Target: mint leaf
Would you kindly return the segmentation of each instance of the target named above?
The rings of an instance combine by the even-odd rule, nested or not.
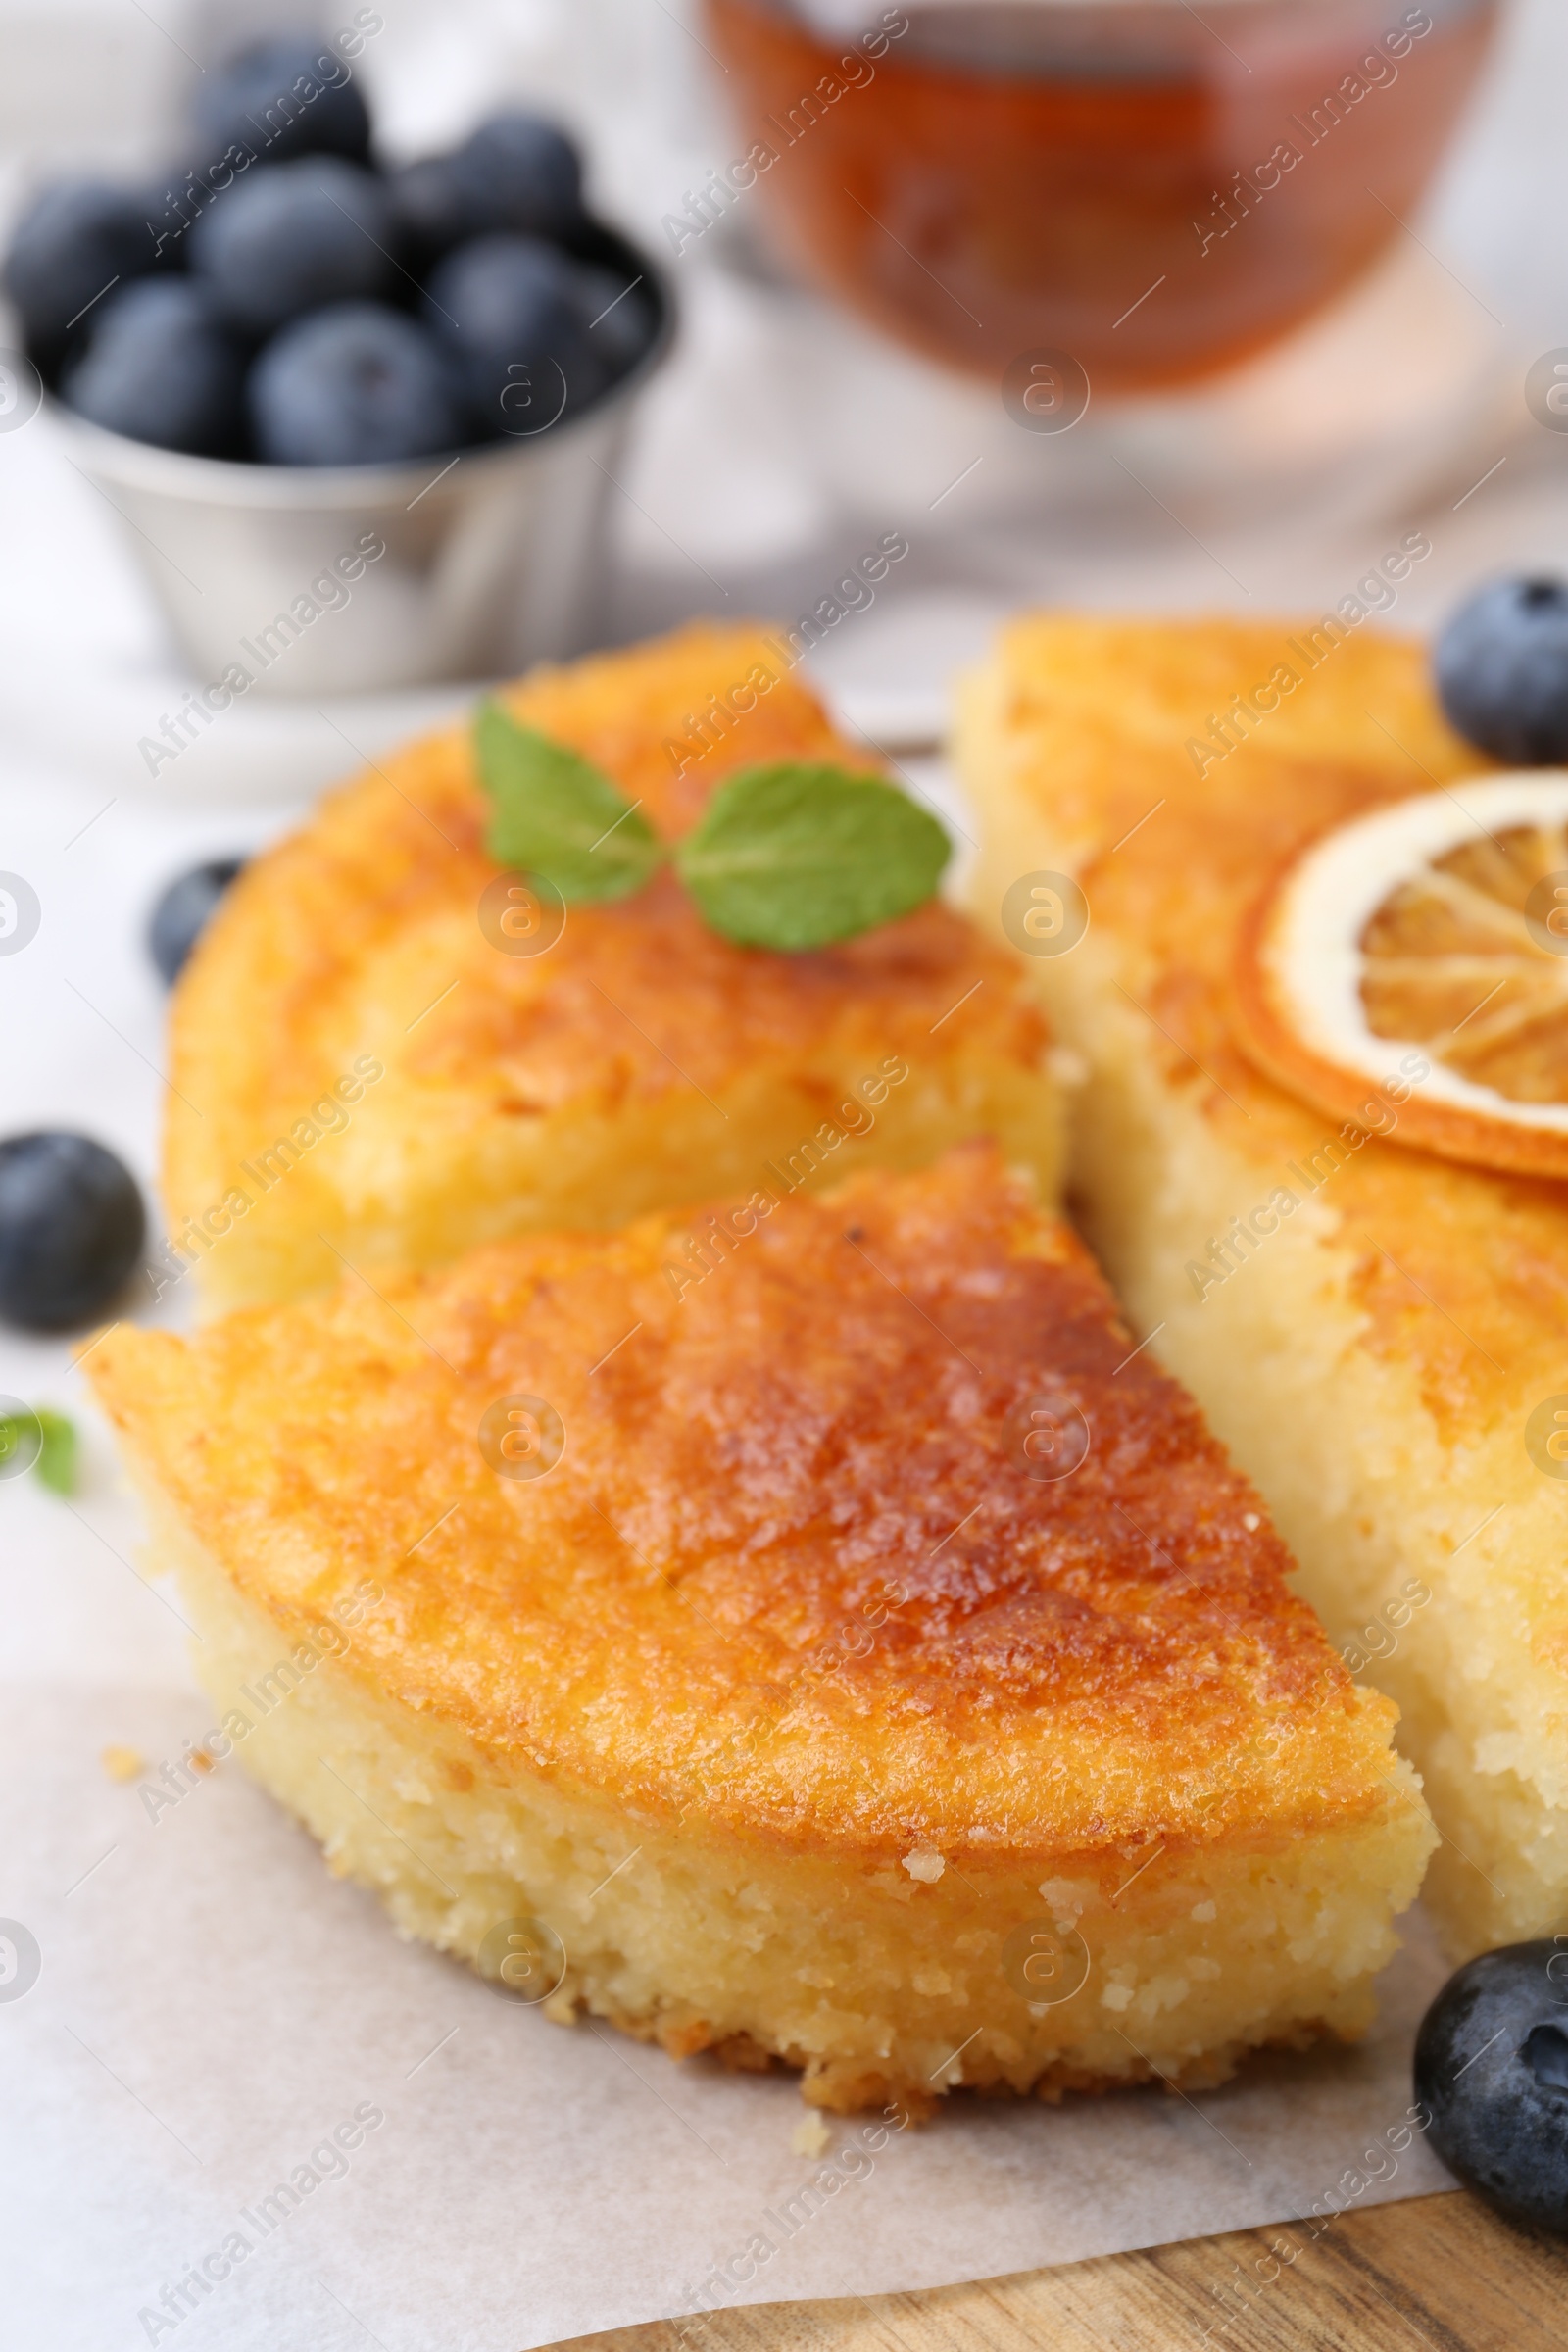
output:
[[[663,847],[638,808],[591,761],[511,717],[497,703],[483,705],[475,724],[475,746],[481,779],[494,804],[485,843],[491,856],[505,868],[528,871],[548,879],[567,903],[618,899],[644,886],[663,858]]]
[[[674,852],[677,870],[710,926],[734,942],[787,952],[819,949],[895,918],[925,903],[934,893],[953,847],[943,827],[903,792],[878,777],[823,762],[780,762],[742,770],[717,788],[699,825]]]
[[[77,1435],[71,1419],[46,1406],[31,1408],[24,1406],[0,1417],[0,1478],[18,1475],[29,1468],[41,1483],[59,1494],[69,1496],[76,1490]]]
[[[24,1471],[36,1468],[42,1449],[42,1432],[39,1416],[23,1404],[19,1409],[0,1416],[0,1478],[20,1476]]]
[[[65,1415],[41,1405],[35,1412],[42,1436],[41,1449],[33,1466],[35,1475],[43,1485],[62,1496],[71,1496],[77,1489],[77,1434],[74,1423]]]

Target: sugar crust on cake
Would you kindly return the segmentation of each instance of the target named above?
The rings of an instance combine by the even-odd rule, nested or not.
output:
[[[958,2082],[1055,2092],[1146,2078],[1215,2081],[1247,2046],[1364,2028],[1395,1913],[1413,1896],[1432,1835],[1413,1776],[1392,1750],[1389,1701],[1356,1688],[1287,1583],[1285,1547],[1189,1401],[1128,1331],[1084,1247],[985,1146],[965,1147],[920,1175],[866,1174],[827,1195],[790,1195],[732,1241],[704,1280],[679,1279],[691,1218],[654,1217],[619,1235],[540,1236],[479,1250],[456,1266],[230,1317],[186,1341],[120,1326],[93,1349],[90,1366],[204,1639],[198,1666],[224,1717],[355,1589],[379,1594],[344,1647],[297,1669],[286,1702],[236,1739],[236,1752],[323,1840],[334,1865],[379,1888],[402,1927],[470,1958],[499,1918],[547,1917],[570,1961],[561,1997],[682,2049],[783,2060],[822,2104],[929,2099]],[[559,1411],[565,1450],[537,1482],[498,1477],[476,1439],[488,1403],[526,1392]],[[1055,2005],[1032,2003],[1006,1971],[1019,1934],[1059,1923],[1090,1954],[1083,1988]],[[1025,1446],[1039,1409],[1093,1433],[1071,1476],[1041,1482]]]

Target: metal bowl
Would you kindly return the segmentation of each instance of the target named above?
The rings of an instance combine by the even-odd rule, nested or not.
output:
[[[674,299],[664,274],[636,247],[608,229],[597,236],[592,257],[642,280],[658,311],[655,338],[633,368],[577,418],[413,465],[312,469],[202,459],[133,441],[90,424],[56,400],[49,406],[70,457],[115,505],[178,643],[204,684],[217,684],[237,664],[256,693],[295,696],[369,693],[446,680],[499,675],[581,650],[589,639],[602,567],[605,509],[637,397],[666,356],[674,335]]]

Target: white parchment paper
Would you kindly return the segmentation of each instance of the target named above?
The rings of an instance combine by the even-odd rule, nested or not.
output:
[[[109,2352],[149,2342],[223,2352],[508,2352],[693,2306],[936,2285],[1444,2186],[1420,2136],[1407,2140],[1410,2034],[1442,1972],[1430,1949],[1411,1946],[1386,1978],[1382,2025],[1360,2049],[1262,2059],[1233,2085],[1192,2101],[1153,2090],[1048,2107],[956,2098],[933,2127],[884,2134],[873,2119],[830,2119],[820,2153],[791,2148],[805,2110],[791,2079],[731,2077],[704,2059],[679,2065],[601,2025],[560,2029],[425,1948],[398,1942],[371,1897],[329,1877],[313,1842],[230,1764],[150,1822],[135,1784],[114,1785],[98,1761],[106,1740],[135,1744],[155,1767],[207,1727],[199,1696],[82,1689],[8,1694],[0,1734],[5,1909],[37,1938],[42,1970],[24,1997],[0,2003],[0,2102],[7,2152],[0,2224],[8,2341],[60,2352]],[[1347,2176],[1386,2175],[1356,2198]]]

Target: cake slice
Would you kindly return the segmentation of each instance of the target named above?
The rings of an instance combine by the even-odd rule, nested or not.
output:
[[[703,1212],[654,1215],[617,1234],[536,1236],[484,1248],[443,1271],[379,1275],[287,1306],[240,1311],[190,1339],[118,1326],[86,1359],[151,1514],[158,1565],[177,1569],[215,1716],[209,1750],[236,1756],[323,1841],[330,1866],[379,1890],[400,1928],[466,1958],[563,2022],[584,2008],[674,2052],[802,2069],[806,2097],[828,2108],[902,2100],[913,2111],[959,2083],[1054,2095],[1149,2079],[1213,2083],[1251,2046],[1363,2030],[1396,1912],[1414,1895],[1433,1834],[1411,1770],[1392,1749],[1393,1704],[1357,1687],[1288,1585],[1286,1549],[1191,1402],[1128,1331],[1085,1248],[979,1143],[917,1174],[866,1171],[828,1192],[782,1194],[764,1177]]]
[[[1423,650],[1390,638],[1214,620],[1168,624],[1040,614],[1014,623],[963,694],[956,752],[985,834],[974,904],[1000,931],[1003,896],[1022,874],[1072,872],[1088,901],[1088,931],[1069,952],[1026,958],[1044,1001],[1090,1074],[1073,1106],[1074,1179],[1090,1235],[1142,1337],[1183,1380],[1267,1500],[1300,1564],[1299,1585],[1350,1663],[1399,1700],[1402,1743],[1419,1766],[1443,1841],[1426,1889],[1455,1953],[1551,1933],[1568,1914],[1568,1486],[1540,1469],[1525,1442],[1531,1413],[1568,1389],[1568,1197],[1562,1186],[1462,1166],[1368,1134],[1398,1116],[1387,1102],[1360,1122],[1329,1118],[1261,1076],[1238,1049],[1231,970],[1244,916],[1283,863],[1305,843],[1380,804],[1461,782],[1489,764],[1450,733],[1428,687]]]
[[[653,1207],[749,1190],[765,1158],[790,1182],[822,1184],[856,1164],[919,1165],[960,1138],[989,1132],[1054,1187],[1061,1150],[1045,1022],[1010,964],[961,914],[938,902],[824,952],[787,956],[735,946],[707,927],[669,873],[625,900],[570,906],[562,935],[501,929],[507,884],[483,847],[487,805],[467,726],[412,746],[331,797],[304,828],[247,869],[201,940],[173,999],[164,1177],[169,1239],[151,1268],[156,1290],[191,1269],[208,1308],[283,1298],[338,1279],[344,1264],[435,1263],[484,1240],[556,1226],[612,1227]],[[808,759],[875,768],[876,758],[839,736],[775,643],[759,631],[696,626],[654,644],[533,674],[503,698],[520,720],[596,761],[666,839],[689,830],[723,777],[757,762]]]

